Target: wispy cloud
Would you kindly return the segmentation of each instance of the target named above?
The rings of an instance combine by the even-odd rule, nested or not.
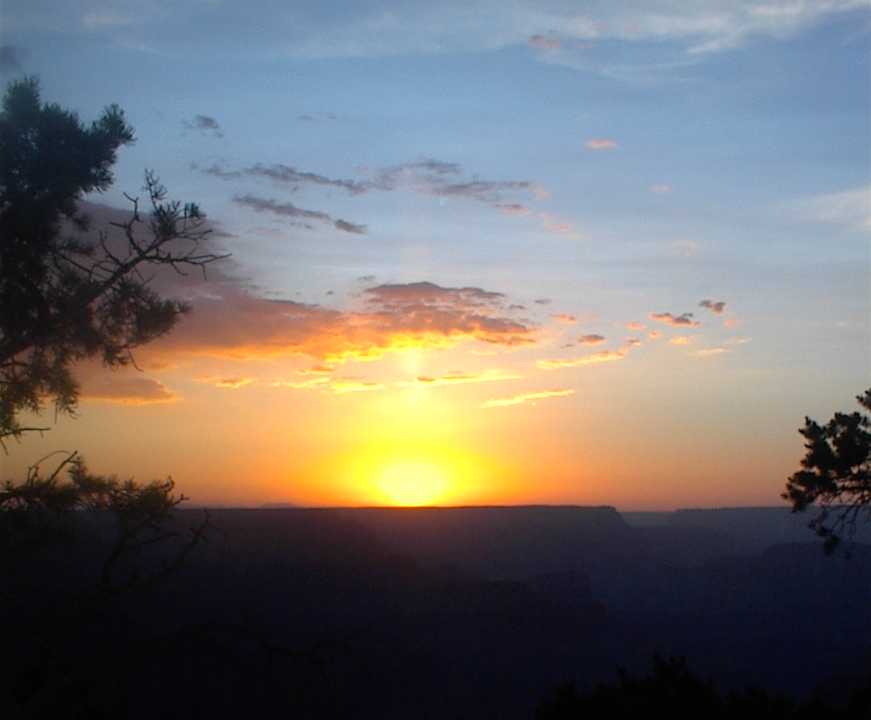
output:
[[[183,120],[181,124],[188,130],[196,131],[205,134],[220,138],[224,137],[223,131],[217,119],[211,116],[200,114],[196,114],[192,120]]]
[[[621,350],[615,351],[605,350],[593,354],[575,358],[553,359],[544,359],[537,361],[536,365],[539,369],[546,370],[553,370],[602,364],[623,360],[626,356],[626,350]]]
[[[247,377],[229,377],[225,378],[207,379],[204,382],[209,382],[218,388],[227,389],[239,389],[254,383],[254,379]]]
[[[379,391],[385,389],[385,385],[379,382],[367,380],[355,377],[316,377],[311,379],[302,381],[275,381],[271,383],[271,387],[299,390],[317,390],[339,395],[351,393]]]
[[[450,386],[473,383],[494,382],[515,380],[522,379],[523,376],[515,373],[498,370],[487,370],[480,373],[467,373],[459,371],[453,371],[440,376],[418,376],[415,381],[428,387]]]
[[[691,353],[694,357],[705,358],[716,357],[731,352],[730,348],[722,347],[714,347],[697,350]]]
[[[585,147],[590,150],[596,151],[613,150],[617,148],[618,144],[615,140],[607,138],[593,138],[585,141]]]
[[[812,221],[842,225],[865,232],[871,232],[871,184],[834,193],[817,195],[802,202],[799,206],[799,216]]]
[[[575,315],[564,313],[558,313],[551,316],[551,317],[560,323],[565,324],[577,324],[577,318]]]
[[[233,196],[233,200],[236,204],[250,208],[258,212],[266,212],[284,217],[307,220],[314,220],[331,225],[341,231],[356,234],[366,234],[366,226],[353,223],[340,219],[335,219],[327,213],[301,208],[289,202],[281,202],[274,199],[260,197],[250,194]]]
[[[650,186],[649,189],[651,193],[657,194],[661,195],[671,193],[672,189],[671,185],[663,183],[657,183]]]
[[[544,399],[571,396],[576,392],[572,389],[556,389],[544,391],[525,393],[503,398],[490,399],[482,404],[482,408],[488,408],[505,407],[529,403]]]
[[[338,117],[335,113],[329,112],[310,112],[308,113],[304,113],[297,116],[297,120],[305,122],[337,121]]]
[[[646,329],[646,326],[642,323],[637,321],[633,321],[626,324],[626,329],[633,331],[642,331]]]

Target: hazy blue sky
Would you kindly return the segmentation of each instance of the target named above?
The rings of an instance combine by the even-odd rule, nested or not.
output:
[[[250,297],[287,299],[349,314],[372,288],[420,283],[504,293],[497,319],[511,318],[535,335],[524,351],[472,332],[470,342],[431,351],[414,372],[481,372],[482,348],[507,353],[493,362],[523,376],[524,385],[473,399],[475,409],[503,395],[527,396],[555,409],[535,423],[563,436],[568,449],[580,415],[602,414],[604,405],[637,413],[638,428],[662,434],[622,464],[597,460],[599,472],[635,478],[645,473],[644,451],[674,454],[705,437],[729,436],[722,473],[753,474],[750,458],[776,457],[737,494],[640,490],[619,495],[636,506],[698,501],[772,500],[801,453],[795,429],[805,414],[827,416],[871,383],[871,69],[871,4],[866,0],[499,2],[60,2],[3,0],[0,69],[7,81],[26,73],[40,76],[44,96],[93,119],[108,102],[120,103],[137,131],[138,144],[123,151],[114,188],[101,201],[122,208],[121,191],[137,191],[145,166],[156,169],[174,197],[196,200],[225,234],[220,242],[234,254],[233,277]],[[391,393],[406,392],[382,360],[346,365],[344,375]],[[567,365],[556,373],[547,361],[581,358],[596,335],[608,341],[594,350],[627,360],[606,368]],[[178,399],[195,394],[195,373],[161,375],[157,369],[148,376]],[[245,377],[250,393],[267,381],[263,372],[227,358],[217,374]],[[545,498],[608,499],[572,486],[568,471]],[[95,401],[77,422],[85,429],[117,410]],[[295,364],[322,361],[326,354],[295,345],[286,352]],[[700,324],[682,346],[676,335],[684,312]],[[500,426],[486,437],[515,447],[518,429]],[[352,411],[331,405],[312,412],[319,421]],[[682,465],[677,459],[660,472],[672,478]],[[283,499],[273,486],[256,498]]]

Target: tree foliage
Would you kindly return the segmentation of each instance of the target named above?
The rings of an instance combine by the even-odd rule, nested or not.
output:
[[[43,476],[40,463],[31,466],[23,483],[6,482],[0,489],[0,556],[29,556],[29,550],[75,532],[76,521],[99,515],[109,515],[114,525],[110,549],[102,565],[98,586],[101,594],[115,594],[154,582],[176,570],[203,537],[209,525],[208,513],[198,526],[189,529],[189,537],[179,545],[179,532],[165,529],[172,512],[186,497],[175,494],[172,478],[140,485],[132,480],[122,481],[114,476],[101,476],[89,472],[83,459],[77,452],[61,453],[64,457],[51,473]],[[144,548],[175,538],[178,549],[160,568],[144,575],[136,563]]]
[[[127,196],[133,207],[128,220],[91,234],[89,218],[79,208],[85,194],[105,191],[113,181],[112,169],[119,148],[134,142],[134,134],[119,106],[108,106],[99,118],[86,127],[75,114],[55,104],[42,104],[37,80],[27,79],[10,84],[0,109],[0,440],[34,429],[20,425],[19,416],[22,411],[40,412],[47,400],[53,401],[57,410],[70,413],[77,405],[78,387],[71,371],[77,361],[98,356],[109,367],[132,362],[131,350],[168,332],[187,308],[184,303],[160,297],[150,285],[145,269],[167,265],[181,274],[223,257],[201,249],[201,242],[209,232],[197,205],[166,200],[166,190],[152,172],[145,172],[145,209],[136,197]]]
[[[851,718],[866,717],[871,707],[871,687],[859,687],[837,707],[814,698],[798,703],[785,697],[774,695],[759,687],[723,693],[712,682],[703,679],[690,668],[684,658],[664,658],[655,654],[651,673],[640,677],[619,669],[617,683],[599,685],[586,692],[579,692],[573,684],[562,685],[540,702],[535,714],[536,720],[584,720],[588,718],[631,719],[642,717],[662,717],[674,720],[694,720],[701,718],[716,720],[740,720],[758,718],[789,720],[813,720],[817,718]]]
[[[794,473],[787,481],[782,497],[791,503],[793,511],[800,512],[816,505],[818,512],[809,525],[823,539],[826,552],[832,552],[845,536],[850,537],[854,534],[857,521],[863,514],[871,518],[871,418],[866,413],[871,412],[871,388],[856,398],[864,412],[837,413],[823,426],[806,416],[804,427],[798,430],[805,439],[806,455],[801,461],[802,469]]]

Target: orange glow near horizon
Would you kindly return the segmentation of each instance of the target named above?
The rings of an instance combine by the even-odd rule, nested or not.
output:
[[[400,506],[414,506],[437,505],[450,494],[450,477],[447,471],[435,464],[424,460],[407,459],[390,462],[376,475],[375,482],[386,504]]]

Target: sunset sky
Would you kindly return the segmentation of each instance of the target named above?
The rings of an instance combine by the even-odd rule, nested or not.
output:
[[[138,193],[145,168],[155,169],[173,198],[198,202],[213,224],[210,246],[233,255],[202,277],[157,276],[163,294],[188,300],[194,309],[171,334],[135,354],[142,371],[80,366],[82,397],[77,418],[43,416],[51,431],[9,445],[1,479],[20,479],[28,465],[55,449],[80,450],[94,470],[147,480],[170,476],[195,503],[254,505],[278,502],[314,505],[578,503],[633,509],[778,504],[786,477],[799,466],[803,416],[825,420],[871,384],[871,2],[864,0],[306,2],[5,0],[0,7],[0,70],[4,84],[27,73],[40,77],[43,97],[93,120],[108,103],[119,103],[136,129],[137,143],[121,151],[113,189],[88,199],[98,226],[126,206],[122,192]]]

